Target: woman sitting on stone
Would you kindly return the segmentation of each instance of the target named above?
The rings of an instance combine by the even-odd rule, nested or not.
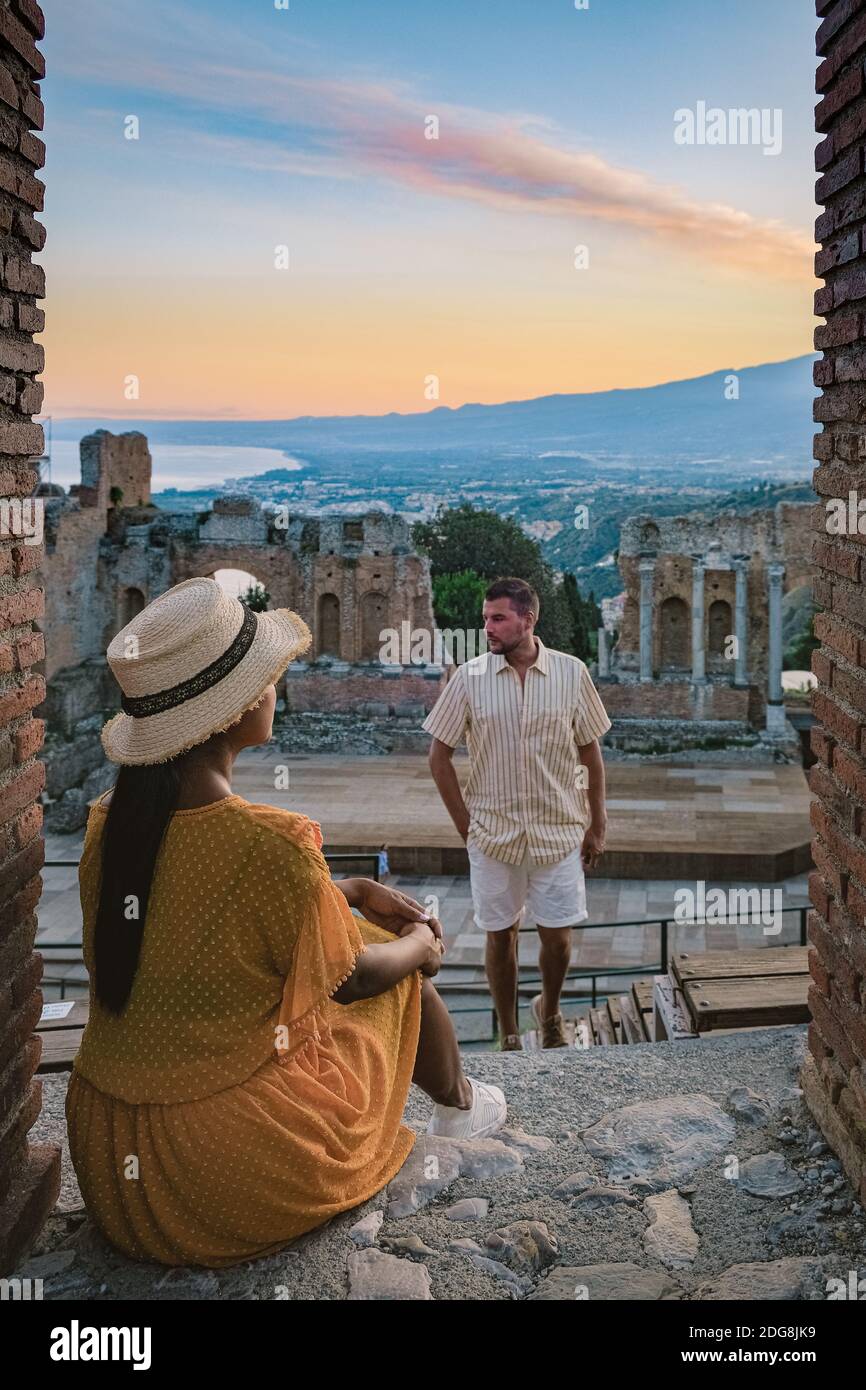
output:
[[[206,578],[186,580],[155,600],[111,641],[107,659],[122,688],[122,710],[103,729],[104,750],[121,767],[114,789],[91,807],[80,871],[85,961],[90,975],[90,1014],[69,1084],[66,1108],[71,1154],[87,1209],[109,1241],[133,1258],[219,1267],[276,1251],[288,1241],[370,1198],[396,1175],[416,1140],[401,1120],[411,1080],[436,1101],[428,1133],[464,1138],[490,1135],[504,1124],[506,1107],[501,1090],[465,1078],[451,1021],[431,982],[442,957],[441,927],[410,898],[367,879],[333,881],[323,856],[320,827],[305,816],[246,800],[231,791],[232,764],[242,748],[266,743],[271,733],[278,677],[312,639],[304,622],[288,609],[256,614]]]

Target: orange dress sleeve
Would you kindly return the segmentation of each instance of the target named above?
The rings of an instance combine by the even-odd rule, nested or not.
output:
[[[283,1059],[290,1056],[311,1037],[319,1038],[324,1004],[353,973],[359,955],[366,947],[359,925],[344,896],[334,882],[321,850],[322,838],[320,827],[308,818],[275,811],[270,827],[278,831],[270,844],[267,883],[262,884],[263,925],[275,967],[284,977],[282,997],[275,1025],[275,1048]]]

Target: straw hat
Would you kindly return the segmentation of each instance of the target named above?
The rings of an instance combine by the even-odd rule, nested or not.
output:
[[[193,578],[181,582],[154,600],[112,639],[106,657],[122,691],[121,711],[102,728],[101,740],[108,758],[120,764],[150,764],[164,762],[236,723],[258,701],[294,658],[306,650],[312,641],[308,626],[289,608],[257,613],[226,593],[213,578]]]

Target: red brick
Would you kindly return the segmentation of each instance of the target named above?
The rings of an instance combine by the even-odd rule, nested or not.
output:
[[[841,580],[832,586],[832,596],[829,605],[834,613],[853,622],[862,622],[863,614],[863,593],[861,588]]]
[[[40,870],[44,861],[44,840],[38,839],[33,841],[10,860],[0,866],[0,901],[4,902],[10,898],[15,897],[32,879]]]
[[[821,351],[831,347],[858,341],[860,337],[860,315],[855,313],[846,313],[833,316],[826,325],[820,325],[815,329],[814,338],[814,345],[816,350]]]
[[[866,294],[866,269],[859,267],[855,267],[850,270],[837,274],[833,281],[833,293],[834,307],[838,307],[842,304],[850,301],[862,299]]]
[[[834,379],[835,363],[827,358],[813,363],[813,384],[819,387],[824,387],[832,384]],[[817,307],[818,294],[824,293],[820,290],[816,295],[816,304],[815,313],[819,314],[825,311]]]
[[[22,208],[16,207],[13,213],[12,229],[15,235],[36,250],[42,250],[46,240],[46,228],[28,212]]]
[[[45,642],[44,635],[40,632],[34,631],[26,637],[16,642],[15,647],[16,665],[19,670],[24,670],[36,663],[43,660],[45,656]],[[41,547],[34,547],[38,552]]]
[[[855,715],[843,709],[828,695],[819,690],[813,693],[812,709],[815,715],[829,732],[839,737],[852,748],[857,748],[859,740],[860,723]]]
[[[18,300],[16,307],[17,328],[25,333],[41,333],[45,326],[45,312],[40,307]]]
[[[820,961],[814,948],[810,948],[807,954],[807,959],[810,973],[815,984],[824,996],[829,998],[831,993],[830,977]]]
[[[862,48],[866,45],[866,18],[855,20],[844,34],[832,47],[832,51],[820,65],[816,73],[816,91],[825,91],[845,64]],[[815,49],[820,55],[821,51],[820,46]]]
[[[44,106],[41,100],[36,94],[25,92],[21,98],[21,111],[32,128],[42,129],[44,125]]]
[[[0,38],[4,39],[24,61],[37,78],[45,77],[45,62],[43,56],[37,47],[31,34],[8,10],[0,10]]]
[[[17,15],[31,31],[37,39],[42,39],[45,34],[45,18],[40,6],[33,0],[12,0],[12,7]]]
[[[866,713],[866,672],[849,670],[840,666],[835,669],[833,683],[833,695],[837,696],[859,711]]]
[[[813,840],[811,846],[812,858],[825,880],[840,899],[844,899],[848,880],[848,873],[834,861],[822,843],[818,840]]]
[[[37,545],[28,545],[14,546],[12,550],[13,564],[13,575],[17,578],[39,570],[44,560],[44,545],[41,543]]]
[[[829,541],[816,541],[813,548],[813,558],[819,567],[856,582],[860,579],[860,557],[856,550],[845,548],[837,536]]]
[[[815,170],[820,173],[831,165],[836,155],[836,146],[834,136],[831,132],[816,146],[814,158]]]
[[[18,148],[21,154],[28,162],[36,168],[40,168],[44,165],[46,150],[44,142],[38,137],[31,134],[29,130],[20,131]]]
[[[39,588],[32,588],[19,593],[0,597],[0,630],[6,627],[16,626],[44,616],[44,591]]]
[[[813,406],[813,417],[816,421],[825,422],[842,421],[852,423],[866,421],[866,391],[858,381],[844,385],[838,385],[815,399]]]
[[[817,181],[815,191],[816,203],[826,204],[828,200],[862,174],[863,164],[861,147],[855,147],[846,155],[837,161],[829,172],[821,176]]]
[[[37,374],[44,370],[44,350],[41,345],[26,341],[14,340],[5,337],[0,339],[0,367],[12,372],[19,372]]]
[[[855,67],[841,77],[815,109],[815,130],[822,133],[829,130],[834,119],[844,107],[863,93],[863,75],[860,67]]]
[[[820,725],[816,724],[810,729],[810,747],[813,754],[825,764],[830,765],[834,741]]]
[[[44,388],[41,382],[25,378],[20,387],[17,398],[16,407],[22,415],[34,415],[40,412],[43,404]]]
[[[852,113],[846,115],[835,129],[832,136],[834,155],[842,152],[856,141],[862,141],[866,132],[866,105],[859,103]]]
[[[14,79],[6,66],[0,66],[0,100],[13,110],[17,111],[19,106],[19,98],[18,89]]]
[[[811,668],[820,683],[829,688],[832,682],[832,674],[833,668],[831,660],[821,649],[817,649],[812,653]]]
[[[818,872],[813,870],[808,877],[810,899],[819,913],[826,918],[828,913],[830,900],[826,885]]]
[[[14,824],[13,831],[15,843],[18,848],[22,848],[32,839],[40,834],[43,821],[43,809],[39,803],[35,802],[23,811]]]
[[[833,771],[841,784],[861,799],[866,800],[866,765],[861,759],[842,747],[837,745],[833,753],[832,764]]]
[[[22,763],[34,755],[42,746],[44,740],[45,722],[42,718],[30,719],[23,727],[15,730],[15,755],[17,763]]]
[[[43,789],[45,781],[45,765],[38,761],[26,767],[11,780],[4,785],[0,799],[0,824],[5,824],[34,801]]]
[[[813,622],[813,631],[825,647],[829,647],[854,664],[859,664],[859,649],[860,645],[857,634],[851,631],[829,613],[821,612],[815,615]]]
[[[20,257],[6,256],[3,263],[3,271],[0,281],[4,287],[15,293],[28,294],[38,298],[45,296],[45,272],[42,266]]]

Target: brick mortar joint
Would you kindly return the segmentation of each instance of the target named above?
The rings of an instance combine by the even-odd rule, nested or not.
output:
[[[827,648],[823,644],[816,650],[816,654],[822,655],[835,667],[857,677],[866,684],[866,668],[859,664],[852,664],[846,656],[835,648]],[[832,688],[819,681],[817,689],[824,693],[832,696],[834,692]],[[866,712],[861,712],[862,720],[866,725]],[[855,631],[854,636],[858,635]]]

